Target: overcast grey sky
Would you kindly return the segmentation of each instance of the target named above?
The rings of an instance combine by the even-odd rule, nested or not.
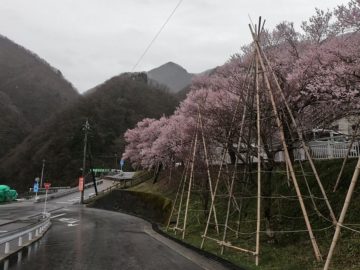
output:
[[[55,67],[61,70],[65,77],[81,92],[93,87],[107,79],[123,72],[130,71],[149,43],[176,5],[179,0],[60,0],[1,0],[0,9],[0,33],[37,54]],[[271,28],[281,21],[293,21],[296,27],[300,29],[300,24],[314,13],[315,6],[325,10],[347,2],[340,0],[275,0],[271,1],[259,0],[183,0],[182,4],[136,69],[138,71],[146,71],[170,61],[178,63],[190,72],[197,73],[222,64],[243,45],[251,41],[247,24],[249,23],[248,14],[255,20],[260,15],[267,19],[267,27]]]

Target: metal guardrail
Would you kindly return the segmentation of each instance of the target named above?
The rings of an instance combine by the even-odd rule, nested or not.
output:
[[[129,188],[135,186],[152,178],[152,176],[145,177],[147,174],[147,172],[136,177],[131,179],[115,180],[113,181],[118,183],[116,184],[111,186],[106,189],[102,190],[103,191],[98,192],[98,196],[109,192],[114,189],[120,189]],[[96,195],[94,194],[90,196],[89,197],[86,201],[86,202],[90,202],[92,198],[96,197]],[[107,179],[106,176],[105,179]]]
[[[310,153],[313,159],[331,159],[344,158],[348,153],[348,157],[359,157],[360,153],[360,146],[359,142],[354,142],[351,147],[350,152],[349,150],[351,142],[347,141],[347,142],[332,141],[315,141],[309,142]],[[294,155],[296,160],[304,160],[306,159],[304,150],[302,148],[294,150]]]
[[[48,195],[48,197],[47,199],[49,200],[65,196],[71,194],[76,193],[74,192],[79,192],[78,187],[75,187],[63,192],[60,192]],[[85,189],[87,189],[93,187],[93,183],[89,183],[85,184]],[[46,199],[43,197],[39,199],[35,202],[42,202]],[[103,184],[103,180],[100,180],[96,182],[98,186],[99,185]]]
[[[45,218],[35,223],[30,224],[24,227],[5,233],[0,236],[0,246],[4,245],[4,249],[3,252],[0,252],[0,260],[4,259],[11,254],[16,252],[28,244],[29,244],[43,236],[43,235],[51,225],[50,216],[48,212]],[[11,245],[14,240],[16,244]]]

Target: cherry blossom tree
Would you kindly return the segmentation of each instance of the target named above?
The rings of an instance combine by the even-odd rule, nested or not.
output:
[[[346,5],[341,5],[336,8],[334,12],[335,16],[336,16],[338,21],[337,24],[341,31],[346,32],[356,32],[360,31],[360,0],[352,0]]]

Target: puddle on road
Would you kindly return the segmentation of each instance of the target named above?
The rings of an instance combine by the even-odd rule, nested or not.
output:
[[[22,262],[29,259],[36,255],[37,252],[43,240],[44,239],[41,239],[36,242],[26,247],[25,247],[18,252],[11,255],[5,260],[1,262],[0,263],[0,270],[14,270],[21,266]]]

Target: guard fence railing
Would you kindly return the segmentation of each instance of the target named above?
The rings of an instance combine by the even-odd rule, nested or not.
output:
[[[112,190],[117,189],[123,189],[132,187],[142,183],[152,178],[153,176],[149,172],[143,171],[145,172],[139,172],[136,176],[131,178],[132,179],[116,179],[109,177],[104,177],[104,179],[111,180],[113,180],[115,184],[105,189],[100,192],[98,192],[98,196],[109,192]],[[97,195],[93,194],[92,194],[87,201],[88,202],[92,201],[92,199]]]
[[[47,213],[40,218],[40,219],[25,226],[0,234],[0,261],[7,257],[11,254],[15,253],[21,249],[25,246],[27,246],[42,237],[45,232],[47,231],[51,224],[50,218],[50,214]],[[24,221],[13,221],[5,225],[8,226],[12,223],[15,227],[19,223]]]

